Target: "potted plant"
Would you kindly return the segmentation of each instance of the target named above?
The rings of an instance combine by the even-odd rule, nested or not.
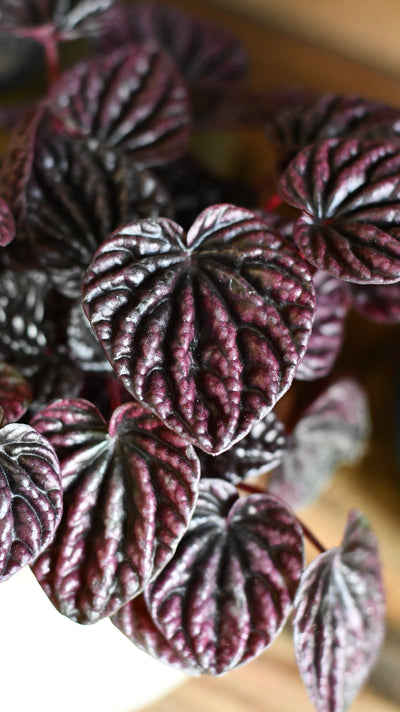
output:
[[[38,101],[3,114],[10,124],[21,113],[19,124],[10,132],[0,171],[1,306],[0,369],[1,578],[4,582],[28,564],[55,608],[74,623],[93,624],[109,619],[136,647],[186,673],[221,675],[252,659],[272,643],[292,614],[298,667],[316,710],[347,710],[374,665],[383,639],[384,597],[376,537],[362,512],[352,509],[339,547],[326,550],[294,510],[322,492],[339,462],[358,459],[369,432],[368,408],[362,388],[351,376],[334,372],[350,306],[380,320],[399,320],[400,242],[398,110],[354,96],[317,96],[296,92],[255,93],[246,82],[247,55],[238,42],[224,31],[166,8],[145,4],[121,6],[111,0],[48,5],[40,0],[3,0],[0,9],[0,31],[38,40],[45,50],[48,87]],[[276,192],[268,196],[251,186],[213,176],[191,152],[191,138],[200,129],[227,126],[238,129],[250,123],[262,128],[278,150]],[[80,37],[88,39],[84,57],[60,72],[59,44]],[[305,538],[312,542],[319,555],[307,566],[304,553]]]

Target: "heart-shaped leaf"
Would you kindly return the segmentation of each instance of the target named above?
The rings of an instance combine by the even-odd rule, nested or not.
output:
[[[15,223],[14,218],[6,202],[5,202],[0,195],[0,246],[5,246],[13,240],[15,236]]]
[[[34,417],[32,423],[53,445],[60,458],[64,492],[64,514],[54,542],[35,563],[34,572],[52,602],[64,614],[80,623],[91,623],[114,612],[141,591],[169,560],[188,525],[195,503],[199,473],[199,464],[193,449],[137,404],[127,403],[115,411],[108,427],[96,408],[90,403],[81,399],[65,399],[53,402]]]
[[[357,382],[349,378],[344,378],[335,382],[320,395],[305,412],[295,428],[288,443],[288,448],[280,466],[272,473],[269,484],[269,492],[282,498],[293,507],[303,507],[315,500],[327,486],[331,480],[337,467],[341,464],[352,464],[363,455],[370,430],[370,421],[368,405],[364,391]]]
[[[0,362],[0,404],[1,408],[4,412],[4,417],[7,422],[16,422],[26,411],[32,398],[31,388],[28,383],[16,369],[7,363]]]
[[[218,480],[205,480],[200,483],[199,499],[191,523],[172,560],[144,593],[150,619],[133,602],[116,614],[114,621],[121,630],[152,654],[156,653],[163,660],[189,671],[218,675],[246,662],[258,654],[275,639],[282,628],[291,608],[303,568],[303,540],[301,528],[289,509],[280,501],[268,495],[252,495],[238,499],[236,490],[231,484]],[[159,638],[151,624],[151,619],[161,634]]]
[[[376,143],[333,139],[307,147],[298,154],[289,165],[280,182],[279,191],[285,201],[304,211],[294,228],[294,239],[305,258],[318,268],[342,279],[358,283],[388,283],[400,280],[400,183],[398,178],[400,169],[400,145],[395,143]]]
[[[291,383],[298,361],[304,353],[311,328],[314,306],[314,290],[307,267],[296,250],[252,212],[229,205],[216,205],[204,211],[186,234],[177,224],[165,219],[140,221],[115,232],[98,250],[83,281],[85,311],[117,374],[129,392],[141,403],[155,412],[168,426],[207,452],[218,454],[245,435],[274,405]]]
[[[376,538],[362,514],[353,510],[349,516],[341,547],[329,550],[316,558],[304,573],[296,599],[296,612],[294,622],[294,639],[296,656],[301,675],[310,697],[318,712],[345,712],[365,682],[377,658],[384,636],[384,597]]]
[[[63,74],[54,87],[50,99],[50,109],[73,135],[79,135],[90,139],[90,145],[103,144],[109,148],[120,149],[131,153],[135,160],[145,165],[161,165],[182,155],[187,147],[190,120],[186,87],[168,55],[146,46],[127,45],[102,58],[95,58],[79,63]]]
[[[51,136],[47,135],[38,142],[27,191],[27,219],[36,258],[59,291],[71,298],[80,297],[82,276],[98,246],[113,230],[131,220],[169,214],[169,198],[155,177],[125,156],[106,149],[89,150],[85,141],[59,134]]]
[[[59,463],[51,445],[29,425],[11,423],[0,428],[0,581],[7,579],[25,565],[34,561],[38,555],[52,540],[60,520],[62,509],[62,492]]]
[[[317,270],[313,276],[314,283],[316,290],[316,311],[310,338],[305,355],[300,363],[295,375],[296,380],[312,380],[324,377],[329,374],[339,353],[344,339],[345,319],[351,299],[347,284],[323,272]]]
[[[396,324],[400,323],[400,282],[387,285],[351,285],[352,304],[353,308],[367,318],[380,323],[388,323]]]
[[[215,457],[198,450],[198,454],[201,467],[201,474],[203,478],[219,478],[237,484],[248,477],[255,477],[266,473],[280,464],[285,454],[287,447],[287,440],[284,427],[272,411],[267,416],[254,426],[247,436],[242,439],[225,452]]]

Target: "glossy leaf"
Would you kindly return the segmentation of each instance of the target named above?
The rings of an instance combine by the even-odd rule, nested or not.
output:
[[[0,246],[5,246],[13,240],[15,236],[15,223],[14,218],[6,202],[5,202],[0,195]]]
[[[96,334],[121,381],[137,400],[152,410],[171,428],[205,451],[218,454],[245,435],[273,406],[290,385],[298,361],[304,352],[311,327],[314,305],[313,285],[306,266],[297,252],[252,212],[229,205],[216,205],[203,212],[186,234],[178,225],[167,219],[140,221],[115,232],[98,250],[83,281],[84,307]]]
[[[310,338],[305,355],[300,363],[295,375],[295,379],[308,381],[324,377],[330,373],[342,346],[345,330],[345,319],[351,299],[347,284],[321,271],[316,271],[313,277],[316,293],[316,311]]]
[[[201,483],[198,503],[189,528],[172,560],[144,593],[151,617],[163,636],[182,659],[184,664],[201,672],[216,675],[221,674],[253,658],[272,642],[281,630],[290,611],[303,568],[303,540],[301,528],[289,509],[277,499],[268,495],[252,495],[239,499],[234,486],[219,480],[208,480]]]
[[[344,378],[335,382],[320,395],[305,412],[295,428],[288,443],[288,449],[279,468],[273,472],[269,484],[269,492],[280,497],[293,507],[303,507],[314,501],[329,484],[338,466],[342,464],[352,464],[363,455],[370,430],[370,420],[368,406],[363,389],[351,378]]]
[[[27,217],[34,253],[38,261],[61,293],[71,298],[80,297],[82,276],[98,246],[113,230],[131,220],[169,214],[169,198],[155,177],[126,157],[107,149],[90,150],[84,141],[60,134],[42,138],[37,147],[31,175],[27,189]]]
[[[387,285],[352,285],[351,289],[352,303],[353,308],[367,318],[378,323],[396,324],[400,323],[400,282]]]
[[[96,408],[90,403],[81,399],[64,399],[52,403],[34,417],[32,423],[53,445],[60,458],[64,492],[64,514],[54,542],[35,563],[34,572],[52,602],[64,614],[80,623],[92,623],[101,618],[113,614],[119,607],[138,594],[163,567],[172,556],[180,539],[187,528],[195,503],[199,473],[198,461],[193,449],[137,404],[127,403],[115,411],[108,427]]]
[[[353,510],[349,516],[341,547],[329,550],[316,558],[304,573],[297,596],[294,623],[294,639],[296,656],[301,675],[311,699],[318,712],[345,712],[365,682],[378,656],[384,635],[384,596],[376,538],[364,516],[359,512]]]
[[[47,32],[51,27],[58,40],[71,39],[92,34],[97,35],[106,24],[108,18],[107,13],[112,7],[114,0],[49,0],[2,0],[0,11],[0,26],[8,31],[14,31],[15,34],[23,36],[37,36],[31,29],[43,25],[47,25]]]
[[[60,520],[62,509],[62,493],[59,464],[55,452],[49,443],[29,425],[11,423],[0,428],[0,581],[5,580],[24,566],[35,560],[38,555],[52,540]]]
[[[31,388],[28,383],[19,372],[12,366],[4,362],[0,362],[0,405],[3,412],[6,422],[14,422],[20,419],[27,409],[32,398]]]
[[[279,191],[284,200],[303,211],[294,228],[294,239],[304,257],[316,267],[342,279],[358,283],[388,283],[400,280],[400,188],[398,177],[400,166],[400,146],[395,143],[377,143],[332,139],[308,147],[300,152],[289,165],[280,182]]]
[[[225,452],[215,457],[198,450],[198,454],[201,466],[201,477],[222,479],[236,484],[249,477],[255,477],[266,473],[280,464],[285,454],[287,447],[287,441],[284,427],[272,411],[266,417],[254,426],[247,436],[242,439]]]
[[[110,148],[127,151],[138,161],[147,166],[161,165],[182,155],[186,151],[189,134],[189,110],[185,84],[168,56],[147,46],[126,45],[103,58],[94,58],[80,63],[64,73],[53,89],[50,99],[50,109],[73,135],[90,138],[90,147],[102,144]]]
[[[212,82],[229,81],[242,78],[246,71],[248,62],[247,54],[237,39],[225,30],[202,19],[186,14],[179,9],[150,2],[146,2],[133,7],[123,9],[118,27],[107,41],[114,46],[120,46],[121,42],[130,40],[150,43],[167,51],[177,64],[184,77],[191,82],[203,81]]]

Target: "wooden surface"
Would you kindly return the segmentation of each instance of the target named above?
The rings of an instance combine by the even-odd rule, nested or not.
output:
[[[334,546],[340,541],[348,510],[353,506],[363,510],[370,519],[379,538],[387,592],[388,634],[379,662],[372,675],[370,683],[351,707],[352,712],[400,712],[400,475],[394,451],[393,428],[394,389],[399,378],[400,348],[400,327],[386,327],[370,324],[354,314],[349,320],[347,341],[340,365],[349,366],[366,387],[370,397],[374,429],[369,451],[361,464],[351,469],[342,468],[327,492],[316,504],[299,514],[312,530],[316,532],[326,547]],[[352,92],[400,105],[400,80],[342,56],[277,31],[222,12],[218,9],[193,0],[190,4],[191,9],[221,22],[240,35],[251,50],[253,61],[253,83],[260,87],[302,86],[320,91]],[[198,678],[190,680],[172,694],[147,708],[144,712],[313,712],[296,667],[290,633],[287,629],[262,656],[244,667],[218,679]],[[254,170],[262,174],[271,158],[270,152],[262,136],[244,132],[239,149],[231,138],[223,135],[217,136],[222,150],[232,150],[232,166],[237,168],[242,160],[243,171]],[[174,4],[187,8],[187,3],[177,0]],[[308,548],[309,561],[316,553]],[[243,156],[243,142],[246,148]]]

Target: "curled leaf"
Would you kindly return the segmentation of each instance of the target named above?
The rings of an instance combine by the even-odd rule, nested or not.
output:
[[[60,520],[62,509],[62,492],[59,463],[53,448],[46,440],[30,426],[13,422],[0,428],[0,581],[7,579],[25,565],[34,561],[38,555],[52,540]]]
[[[284,200],[303,211],[294,228],[294,239],[305,258],[316,267],[344,280],[357,283],[392,283],[400,280],[400,187],[398,178],[400,167],[400,144],[362,142],[355,139],[341,140],[332,139],[312,145],[300,151],[287,168],[280,181],[279,192]]]
[[[168,426],[207,452],[218,454],[245,435],[273,406],[290,385],[298,362],[304,352],[311,328],[314,306],[314,290],[307,267],[296,250],[252,212],[230,205],[216,205],[202,212],[186,235],[178,225],[167,219],[140,221],[115,232],[98,249],[83,281],[85,312],[114,369],[126,388],[137,400],[157,414]]]
[[[287,451],[283,457],[281,465],[273,472],[269,482],[269,491],[285,500],[293,507],[303,507],[314,501],[329,484],[339,464],[352,464],[362,456],[370,431],[370,419],[368,405],[364,391],[357,382],[349,378],[344,378],[336,381],[323,392],[305,412],[288,441]]]
[[[201,481],[198,501],[191,523],[173,558],[157,578],[145,591],[144,596],[150,616],[163,638],[158,637],[150,621],[139,612],[134,602],[115,615],[114,623],[135,640],[137,634],[141,645],[151,653],[157,652],[161,659],[188,670],[216,675],[221,674],[253,658],[272,642],[281,630],[291,609],[303,567],[303,540],[301,528],[289,509],[277,499],[268,495],[251,495],[238,499],[236,489],[228,483],[218,480]],[[136,627],[133,619],[140,613]]]
[[[378,656],[384,635],[384,594],[376,539],[362,513],[353,510],[349,516],[341,546],[330,550],[317,557],[303,574],[295,603],[294,634],[295,653],[302,678],[312,701],[318,712],[345,712],[365,682]]]
[[[138,594],[157,574],[172,556],[180,539],[187,528],[195,503],[199,473],[198,461],[193,449],[137,404],[128,403],[115,410],[108,427],[96,408],[90,402],[80,399],[65,399],[53,402],[34,417],[32,423],[53,445],[60,459],[64,494],[64,514],[54,542],[34,564],[34,572],[52,602],[63,614],[80,623],[92,623],[103,617],[111,615],[126,602]]]

